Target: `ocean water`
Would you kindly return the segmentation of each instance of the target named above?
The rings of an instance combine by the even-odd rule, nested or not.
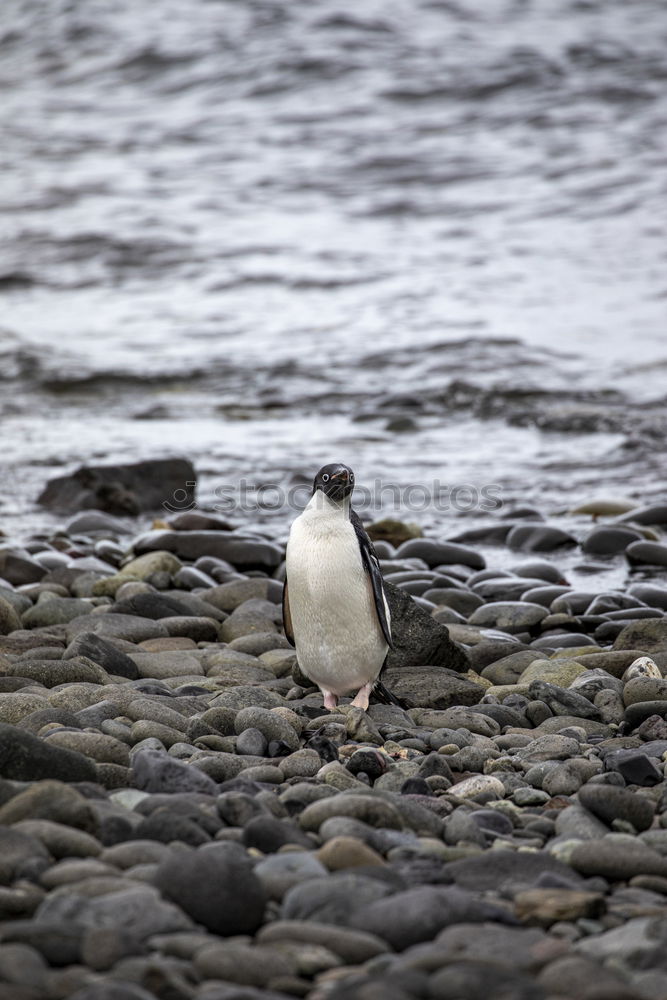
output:
[[[0,14],[0,124],[4,178],[0,187],[0,527],[11,535],[56,522],[34,506],[44,481],[81,464],[172,455],[190,456],[198,470],[200,503],[219,507],[221,494],[273,484],[285,494],[327,461],[345,460],[381,504],[446,535],[463,519],[488,516],[480,500],[491,486],[506,507],[529,503],[555,515],[592,496],[626,496],[643,502],[663,493],[667,426],[667,14],[663,0],[243,0],[49,0],[4,0]],[[237,522],[289,521],[290,504],[257,510],[250,501],[231,512]],[[435,483],[458,491],[459,503],[437,509],[418,500]]]

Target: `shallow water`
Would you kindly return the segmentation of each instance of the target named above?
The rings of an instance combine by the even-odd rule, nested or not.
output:
[[[504,504],[531,502],[555,513],[598,493],[649,499],[663,490],[667,399],[667,249],[663,228],[667,180],[667,20],[662,0],[539,0],[392,0],[290,0],[168,0],[152,5],[116,0],[7,0],[0,19],[0,114],[5,166],[0,202],[5,249],[0,260],[0,382],[2,526],[26,531],[48,521],[33,502],[46,478],[84,462],[185,454],[198,466],[201,501],[210,505],[225,484],[298,483],[326,461],[339,458],[354,466],[361,483],[498,486]],[[408,510],[411,518],[449,532],[470,510]],[[237,511],[238,520],[276,517],[275,512]]]

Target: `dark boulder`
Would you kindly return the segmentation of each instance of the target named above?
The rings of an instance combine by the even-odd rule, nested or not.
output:
[[[73,473],[50,480],[38,498],[38,504],[58,512],[95,509],[114,514],[136,514],[142,511],[157,510],[163,507],[167,510],[182,509],[195,505],[196,473],[191,461],[179,458],[144,461],[125,465],[82,466]]]

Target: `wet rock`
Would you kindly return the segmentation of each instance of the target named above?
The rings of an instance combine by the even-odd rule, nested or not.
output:
[[[628,784],[634,784],[643,787],[650,787],[661,782],[663,777],[662,771],[657,767],[656,763],[640,750],[616,750],[605,756],[604,765],[606,770],[619,772]]]
[[[306,834],[298,827],[286,820],[280,820],[274,816],[260,814],[248,820],[244,825],[242,841],[248,848],[255,847],[264,854],[274,853],[287,844],[292,844],[307,848],[312,848],[313,844]]]
[[[353,837],[339,836],[330,839],[317,851],[316,856],[326,869],[333,871],[352,869],[357,867],[378,866],[385,863],[381,855],[367,845]]]
[[[463,888],[474,892],[479,891],[496,890],[505,884],[520,884],[524,887],[533,886],[538,879],[548,877],[559,878],[564,881],[560,884],[578,887],[582,881],[569,867],[543,851],[530,853],[499,850],[494,850],[448,864],[445,873],[447,878]]]
[[[0,596],[0,635],[6,635],[16,630],[21,629],[21,621],[16,611],[10,602],[5,599],[4,597]]]
[[[480,701],[484,694],[485,688],[452,670],[438,666],[416,666],[394,667],[388,666],[383,673],[383,681],[390,690],[407,705],[443,709],[456,705],[473,705]]]
[[[441,666],[462,673],[469,668],[466,655],[462,648],[451,640],[446,626],[438,623],[407,594],[391,584],[385,583],[385,590],[390,610],[393,647],[389,652],[387,659],[387,668],[396,669],[425,665],[432,666]]]
[[[623,700],[626,707],[643,702],[667,702],[667,679],[635,675],[626,681],[623,691]]]
[[[32,781],[48,778],[69,782],[96,781],[96,771],[94,763],[82,754],[74,751],[50,745],[28,732],[9,725],[0,724],[0,776],[14,780],[23,781]]]
[[[178,904],[190,917],[213,933],[223,935],[253,933],[262,922],[266,900],[265,890],[254,872],[244,849],[239,845],[231,843],[204,845],[193,851],[174,849],[159,864],[154,880],[161,893]]]
[[[89,614],[92,610],[92,604],[82,599],[50,596],[45,600],[40,599],[37,603],[23,613],[21,617],[22,627],[30,629],[39,628],[66,623],[79,616]]]
[[[667,619],[645,619],[630,623],[624,628],[617,637],[613,645],[613,650],[640,650],[644,652],[653,653],[667,650]]]
[[[429,567],[448,564],[459,564],[471,567],[475,569],[484,569],[486,564],[482,556],[471,548],[451,542],[441,542],[427,538],[415,538],[404,542],[398,549],[395,556],[399,559],[405,559],[414,558],[423,559]]]
[[[224,981],[249,986],[264,987],[281,976],[288,976],[295,971],[294,964],[276,950],[260,946],[251,946],[234,941],[227,943],[222,947],[217,943],[206,946],[197,952],[194,962],[195,971],[204,979]]]
[[[194,488],[196,473],[191,463],[184,459],[158,459],[123,465],[93,466],[82,466],[73,473],[51,479],[36,500],[39,504],[57,512],[76,510],[100,510],[113,514],[127,514],[134,515],[142,511],[161,509],[163,502],[176,495],[184,497],[187,505],[194,503]]]
[[[214,795],[217,791],[216,783],[209,777],[198,769],[157,750],[146,749],[135,753],[132,759],[133,782],[135,787],[148,792],[169,794],[195,791]]]
[[[548,928],[558,921],[575,921],[581,918],[594,919],[602,915],[606,909],[604,896],[598,892],[560,888],[536,888],[517,893],[514,900],[516,915],[523,922]]]
[[[618,525],[596,525],[584,538],[581,543],[581,547],[584,552],[591,555],[614,555],[626,550],[628,546],[634,542],[642,540],[640,532],[632,528]]]
[[[385,899],[392,891],[392,887],[388,882],[349,872],[330,875],[325,878],[310,879],[292,888],[284,897],[281,912],[282,919],[291,921],[295,920],[342,925],[348,925],[353,914],[366,904]],[[364,927],[359,929],[367,933],[370,928]]]
[[[335,953],[348,965],[360,964],[388,951],[388,945],[375,935],[357,929],[351,930],[331,924],[285,920],[280,920],[264,925],[255,938],[259,943],[268,943],[285,941],[294,942],[301,941],[325,946]]]
[[[526,631],[538,625],[547,615],[547,609],[540,605],[521,601],[497,601],[486,604],[475,611],[469,618],[469,623],[475,625],[498,628],[511,634]]]
[[[25,831],[21,831],[12,827],[1,825],[0,830],[0,880],[3,885],[10,885],[15,879],[26,878],[35,878],[50,866],[53,860],[51,854],[41,840]]]
[[[653,541],[642,541],[633,542],[626,547],[625,554],[630,563],[639,564],[645,564],[664,567],[667,566],[667,546]]]
[[[198,530],[183,532],[159,531],[151,532],[135,540],[134,548],[136,553],[141,554],[158,549],[169,551],[181,559],[195,560],[202,556],[213,556],[230,563],[242,571],[257,570],[273,570],[282,562],[283,552],[280,547],[270,542],[235,532],[207,531]]]
[[[420,942],[429,940],[446,926],[461,923],[478,923],[491,920],[510,923],[512,919],[505,909],[478,899],[473,895],[457,887],[443,887],[422,886],[394,894],[389,898],[361,905],[352,916],[351,925],[375,935],[399,952]]]
[[[148,886],[124,889],[98,898],[86,899],[74,893],[50,894],[39,907],[35,916],[36,922],[55,922],[87,928],[121,928],[138,941],[143,941],[155,934],[192,929],[192,923],[179,908],[161,898],[156,890]]]
[[[529,522],[515,525],[509,533],[506,541],[509,548],[530,552],[546,552],[578,544],[577,540],[569,533],[561,529],[540,523]]]
[[[101,852],[102,846],[96,838],[89,834],[64,824],[44,819],[26,819],[15,823],[14,828],[17,832],[21,832],[42,842],[51,855],[57,858],[70,857],[95,857]]]
[[[625,788],[589,784],[580,789],[578,798],[582,805],[592,813],[610,826],[614,820],[619,819],[631,824],[638,831],[646,830],[651,826],[655,812],[655,803],[646,796],[640,795]]]
[[[79,657],[83,657],[99,665],[109,674],[125,677],[131,680],[137,679],[138,673],[136,665],[130,657],[115,647],[112,642],[93,632],[82,632],[77,635],[67,647],[63,654],[63,660]]]
[[[377,796],[358,794],[339,794],[333,797],[314,802],[307,806],[300,815],[299,822],[302,828],[307,831],[317,831],[324,821],[334,816],[345,816],[360,820],[372,826],[400,829],[404,826],[400,815],[394,806]]]
[[[667,859],[635,838],[621,836],[616,839],[610,836],[600,840],[591,840],[577,844],[570,855],[569,864],[577,871],[586,876],[600,875],[611,880],[624,880],[639,875],[653,874],[663,876],[667,875]]]
[[[26,677],[47,688],[51,688],[70,683],[81,683],[104,684],[109,683],[109,677],[105,670],[96,664],[82,657],[76,657],[66,661],[46,660],[23,660],[19,663],[15,663],[7,670],[10,674]]]
[[[60,781],[42,780],[17,793],[0,807],[0,824],[11,825],[25,819],[45,819],[75,827],[91,833],[96,832],[97,822],[87,799],[70,786]]]
[[[263,734],[267,742],[276,741],[282,741],[287,745],[290,751],[296,751],[299,747],[299,738],[294,728],[276,712],[260,707],[248,707],[240,710],[235,719],[235,729],[238,734],[250,728],[256,729]]]

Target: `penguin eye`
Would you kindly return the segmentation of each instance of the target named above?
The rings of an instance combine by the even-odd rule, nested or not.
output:
[[[352,473],[350,473],[349,480],[350,484],[354,482],[354,474]]]
[[[324,473],[321,478],[324,483],[328,482],[330,478],[329,474],[325,473]]]

